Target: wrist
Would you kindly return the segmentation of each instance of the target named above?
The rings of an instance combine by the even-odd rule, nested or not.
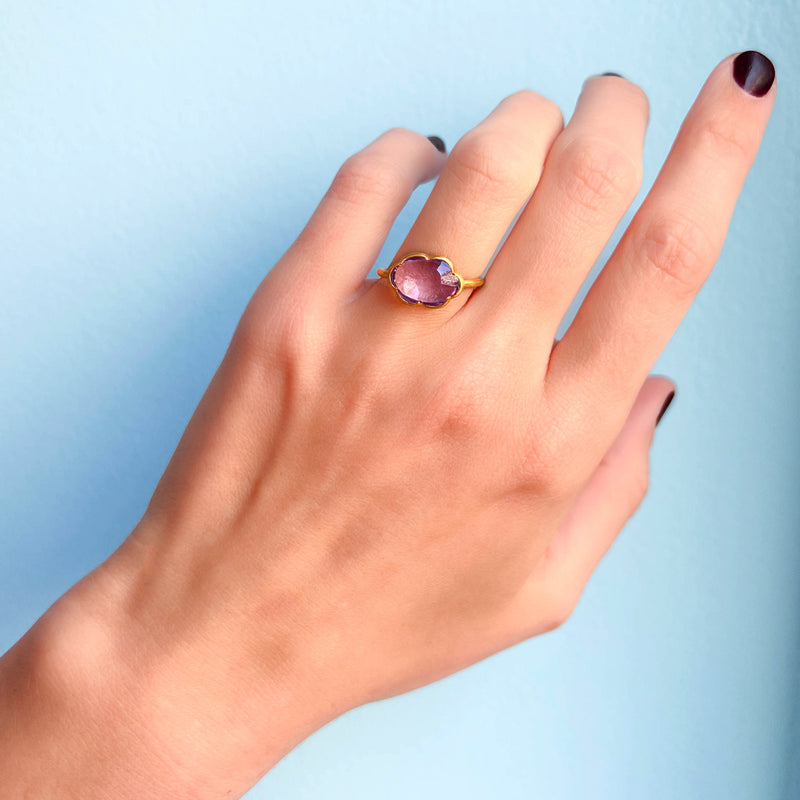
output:
[[[149,582],[162,589],[138,557],[132,560],[125,547],[66,593],[0,661],[0,728],[4,729],[0,773],[13,775],[11,796],[51,797],[94,796],[208,799],[241,795],[298,743],[339,713],[295,678],[303,674],[301,651],[280,650],[273,665],[251,655],[247,632],[211,614],[203,625],[178,604],[159,608],[159,591],[147,592]],[[277,643],[283,620],[260,620],[266,631],[274,624]]]
[[[56,601],[35,624],[0,660],[0,773],[4,776],[1,797],[72,798],[105,793],[125,798],[130,784],[157,798],[155,790],[165,771],[157,762],[158,750],[147,748],[142,720],[128,695],[119,665],[112,657],[112,641],[98,613],[79,599],[83,591],[77,585]]]

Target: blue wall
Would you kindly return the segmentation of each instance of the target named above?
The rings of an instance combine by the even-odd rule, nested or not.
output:
[[[731,51],[758,48],[774,59],[779,83],[775,112],[740,201],[719,263],[656,368],[678,381],[678,396],[655,437],[649,497],[598,570],[568,625],[410,695],[356,710],[322,730],[286,758],[249,796],[253,798],[548,798],[786,800],[799,797],[800,728],[794,719],[800,674],[800,421],[800,359],[798,355],[800,131],[800,15],[795,1],[696,0],[692,3],[447,1],[378,3],[108,2],[4,1],[0,12],[0,650],[10,645],[58,595],[109,553],[137,521],[181,431],[225,349],[239,313],[261,277],[294,238],[342,160],[386,128],[398,124],[443,137],[450,145],[509,92],[528,86],[556,100],[568,118],[585,76],[613,69],[643,85],[651,100],[643,193],[651,184],[684,114],[711,68]],[[427,186],[399,219],[382,255],[392,255],[423,200]]]

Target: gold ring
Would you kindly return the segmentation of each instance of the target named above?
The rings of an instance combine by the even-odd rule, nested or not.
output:
[[[464,289],[481,287],[484,283],[484,278],[470,279],[464,278],[455,270],[451,261],[443,256],[431,256],[422,252],[413,252],[405,255],[387,268],[377,269],[378,276],[387,278],[399,299],[406,304],[435,308],[444,306]]]

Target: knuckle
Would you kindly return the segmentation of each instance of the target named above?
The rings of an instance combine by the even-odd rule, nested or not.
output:
[[[261,334],[261,339],[266,341],[258,347],[262,358],[268,360],[271,365],[287,376],[292,376],[296,379],[302,375],[308,377],[317,370],[317,362],[324,359],[324,351],[326,347],[324,331],[317,318],[297,303],[285,302],[275,307],[268,322]]]
[[[697,222],[685,216],[677,216],[673,215],[658,218],[646,226],[642,234],[638,252],[645,265],[681,299],[692,297],[699,289],[711,268],[714,260],[713,250],[708,236]]]
[[[609,472],[609,480],[613,483],[613,494],[630,516],[637,509],[644,499],[649,489],[650,474],[649,467],[649,456],[646,452],[644,457],[621,463],[617,461],[612,463],[606,454],[601,460],[597,470]]]
[[[396,164],[386,158],[370,152],[368,148],[351,156],[344,162],[335,175],[328,191],[329,196],[346,206],[364,207],[377,201],[389,199],[396,194],[396,188],[403,178]]]
[[[499,198],[515,195],[525,189],[528,181],[526,163],[527,157],[523,147],[515,145],[508,137],[504,137],[497,131],[482,130],[477,127],[463,136],[455,145],[450,155],[448,165],[449,170],[461,184],[468,187],[471,195]]]
[[[576,486],[574,462],[571,452],[571,444],[564,427],[551,417],[545,426],[540,422],[530,428],[523,450],[523,456],[519,469],[518,479],[524,488],[538,495],[553,497],[568,497],[574,493]]]
[[[713,157],[718,158],[743,160],[751,157],[754,147],[746,126],[736,124],[735,120],[720,118],[712,118],[699,125],[696,134],[701,148],[711,153]]]
[[[541,624],[544,633],[555,630],[564,625],[571,617],[577,605],[578,599],[573,593],[562,587],[558,587],[550,592],[543,613]]]
[[[270,314],[269,319],[260,319],[245,312],[234,333],[228,351],[236,363],[246,366],[246,375],[256,376],[261,383],[265,401],[293,403],[310,392],[318,382],[325,359],[321,349],[326,346],[321,330],[304,314],[281,311]]]
[[[249,361],[256,359],[263,350],[267,340],[263,326],[258,324],[254,318],[246,312],[240,319],[234,331],[231,341],[230,350],[238,354],[238,358],[244,358]]]
[[[648,461],[645,459],[629,472],[627,484],[629,507],[632,511],[639,507],[647,494],[650,483],[650,473]]]
[[[575,139],[565,146],[561,153],[564,189],[569,199],[578,206],[592,213],[596,212],[608,203],[623,201],[630,203],[639,191],[642,179],[642,165],[618,146],[604,140],[584,137]]]
[[[428,417],[432,421],[438,435],[450,442],[480,440],[491,426],[490,420],[496,412],[496,399],[488,383],[475,374],[469,372],[449,382],[434,398],[432,412]]]
[[[423,152],[430,156],[431,142],[427,137],[418,132],[402,126],[395,126],[385,130],[371,145],[363,149],[368,152],[374,152],[378,150],[385,152],[395,152],[400,160],[405,159],[412,154]]]
[[[259,290],[257,290],[245,309],[236,326],[231,341],[231,348],[248,359],[255,358],[271,345],[271,336],[275,315],[271,308],[268,314],[264,313],[263,304],[259,302]]]
[[[553,101],[530,89],[521,89],[505,98],[504,103],[509,105],[514,110],[519,109],[520,114],[524,114],[529,119],[531,124],[539,125],[551,118],[551,123],[558,127],[563,127],[563,115],[559,106]]]
[[[421,134],[408,128],[400,126],[394,126],[384,131],[379,138],[382,140],[389,139],[393,139],[410,144],[415,144],[422,140]]]
[[[270,349],[273,355],[285,365],[296,365],[302,360],[306,347],[307,335],[304,331],[306,327],[303,315],[296,313],[286,313],[281,315],[280,319],[275,319],[271,328],[271,345]]]

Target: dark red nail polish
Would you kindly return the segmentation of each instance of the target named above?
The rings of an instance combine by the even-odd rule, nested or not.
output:
[[[618,73],[614,72],[605,72],[600,75],[602,76],[611,76],[623,78],[623,77],[625,77]]]
[[[760,97],[766,94],[772,86],[775,76],[774,66],[769,58],[759,52],[750,50],[741,53],[733,60],[733,76],[737,84],[745,91],[755,97]]]
[[[671,403],[675,395],[674,389],[666,398],[662,406],[656,419],[656,426],[658,425]]]
[[[442,138],[438,136],[432,135],[427,137],[436,148],[438,150],[443,153],[446,153],[446,146]]]

